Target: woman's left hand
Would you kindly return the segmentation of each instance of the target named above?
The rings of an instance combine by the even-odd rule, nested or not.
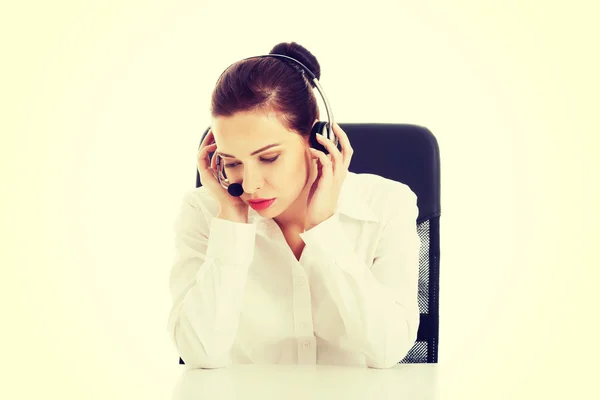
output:
[[[324,146],[328,151],[328,155],[321,151],[311,148],[310,149],[314,159],[318,159],[318,174],[311,188],[308,198],[308,208],[305,226],[305,230],[308,230],[329,218],[335,213],[337,203],[342,185],[347,175],[353,151],[346,133],[334,122],[333,131],[341,145],[342,151],[340,152],[333,142],[321,135],[316,135],[318,142]]]

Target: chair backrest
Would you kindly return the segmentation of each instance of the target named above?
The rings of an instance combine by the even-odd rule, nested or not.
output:
[[[438,142],[427,128],[410,124],[360,123],[339,123],[340,127],[346,132],[354,151],[349,170],[355,173],[369,173],[379,175],[408,185],[417,196],[417,202],[419,213],[416,224],[421,243],[419,266],[419,294],[420,324],[416,342],[400,363],[438,363],[439,322],[439,219],[441,214],[440,197],[440,160]],[[196,188],[201,186],[199,174],[196,168]],[[179,364],[184,363],[180,357]]]

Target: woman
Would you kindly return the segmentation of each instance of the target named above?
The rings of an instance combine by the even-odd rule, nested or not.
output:
[[[174,301],[167,328],[182,359],[190,368],[219,368],[235,363],[330,364],[361,365],[374,368],[389,368],[401,361],[415,342],[419,323],[418,292],[418,264],[420,242],[416,229],[417,207],[415,194],[405,185],[373,174],[355,174],[348,171],[353,150],[344,131],[335,123],[333,129],[341,144],[341,151],[328,139],[319,139],[330,155],[309,147],[309,134],[314,123],[319,120],[319,111],[310,82],[292,62],[272,57],[243,60],[228,68],[217,83],[212,95],[212,128],[201,144],[198,154],[198,168],[203,186],[185,194],[175,226],[177,256],[170,275],[170,290]],[[304,63],[319,79],[320,68],[316,58],[302,46],[293,42],[277,44],[269,53],[286,55]],[[244,191],[240,197],[232,197],[215,179],[216,157],[221,157],[228,180],[241,183]]]

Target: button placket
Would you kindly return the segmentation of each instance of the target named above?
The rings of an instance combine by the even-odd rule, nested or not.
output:
[[[316,341],[314,337],[303,337],[298,337],[298,364],[316,364],[316,350],[315,345]]]
[[[294,307],[294,320],[297,331],[296,335],[308,335],[313,333],[309,329],[310,325],[308,321],[312,321],[312,301],[308,284],[305,277],[294,275],[294,291],[293,295]]]
[[[295,335],[297,339],[298,362],[301,364],[316,364],[316,353],[314,347],[314,335],[311,328],[312,324],[312,302],[309,283],[305,270],[300,266],[294,265],[292,278],[293,282],[293,297],[294,305],[293,316],[295,327]]]

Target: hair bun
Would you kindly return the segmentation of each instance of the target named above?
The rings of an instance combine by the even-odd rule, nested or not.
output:
[[[315,56],[309,51],[306,48],[295,42],[283,42],[274,46],[268,54],[279,54],[294,58],[303,64],[315,75],[317,79],[320,79],[320,66]],[[290,60],[286,60],[302,73],[304,71],[302,67]],[[310,81],[312,86],[314,86],[308,74],[305,75]]]

